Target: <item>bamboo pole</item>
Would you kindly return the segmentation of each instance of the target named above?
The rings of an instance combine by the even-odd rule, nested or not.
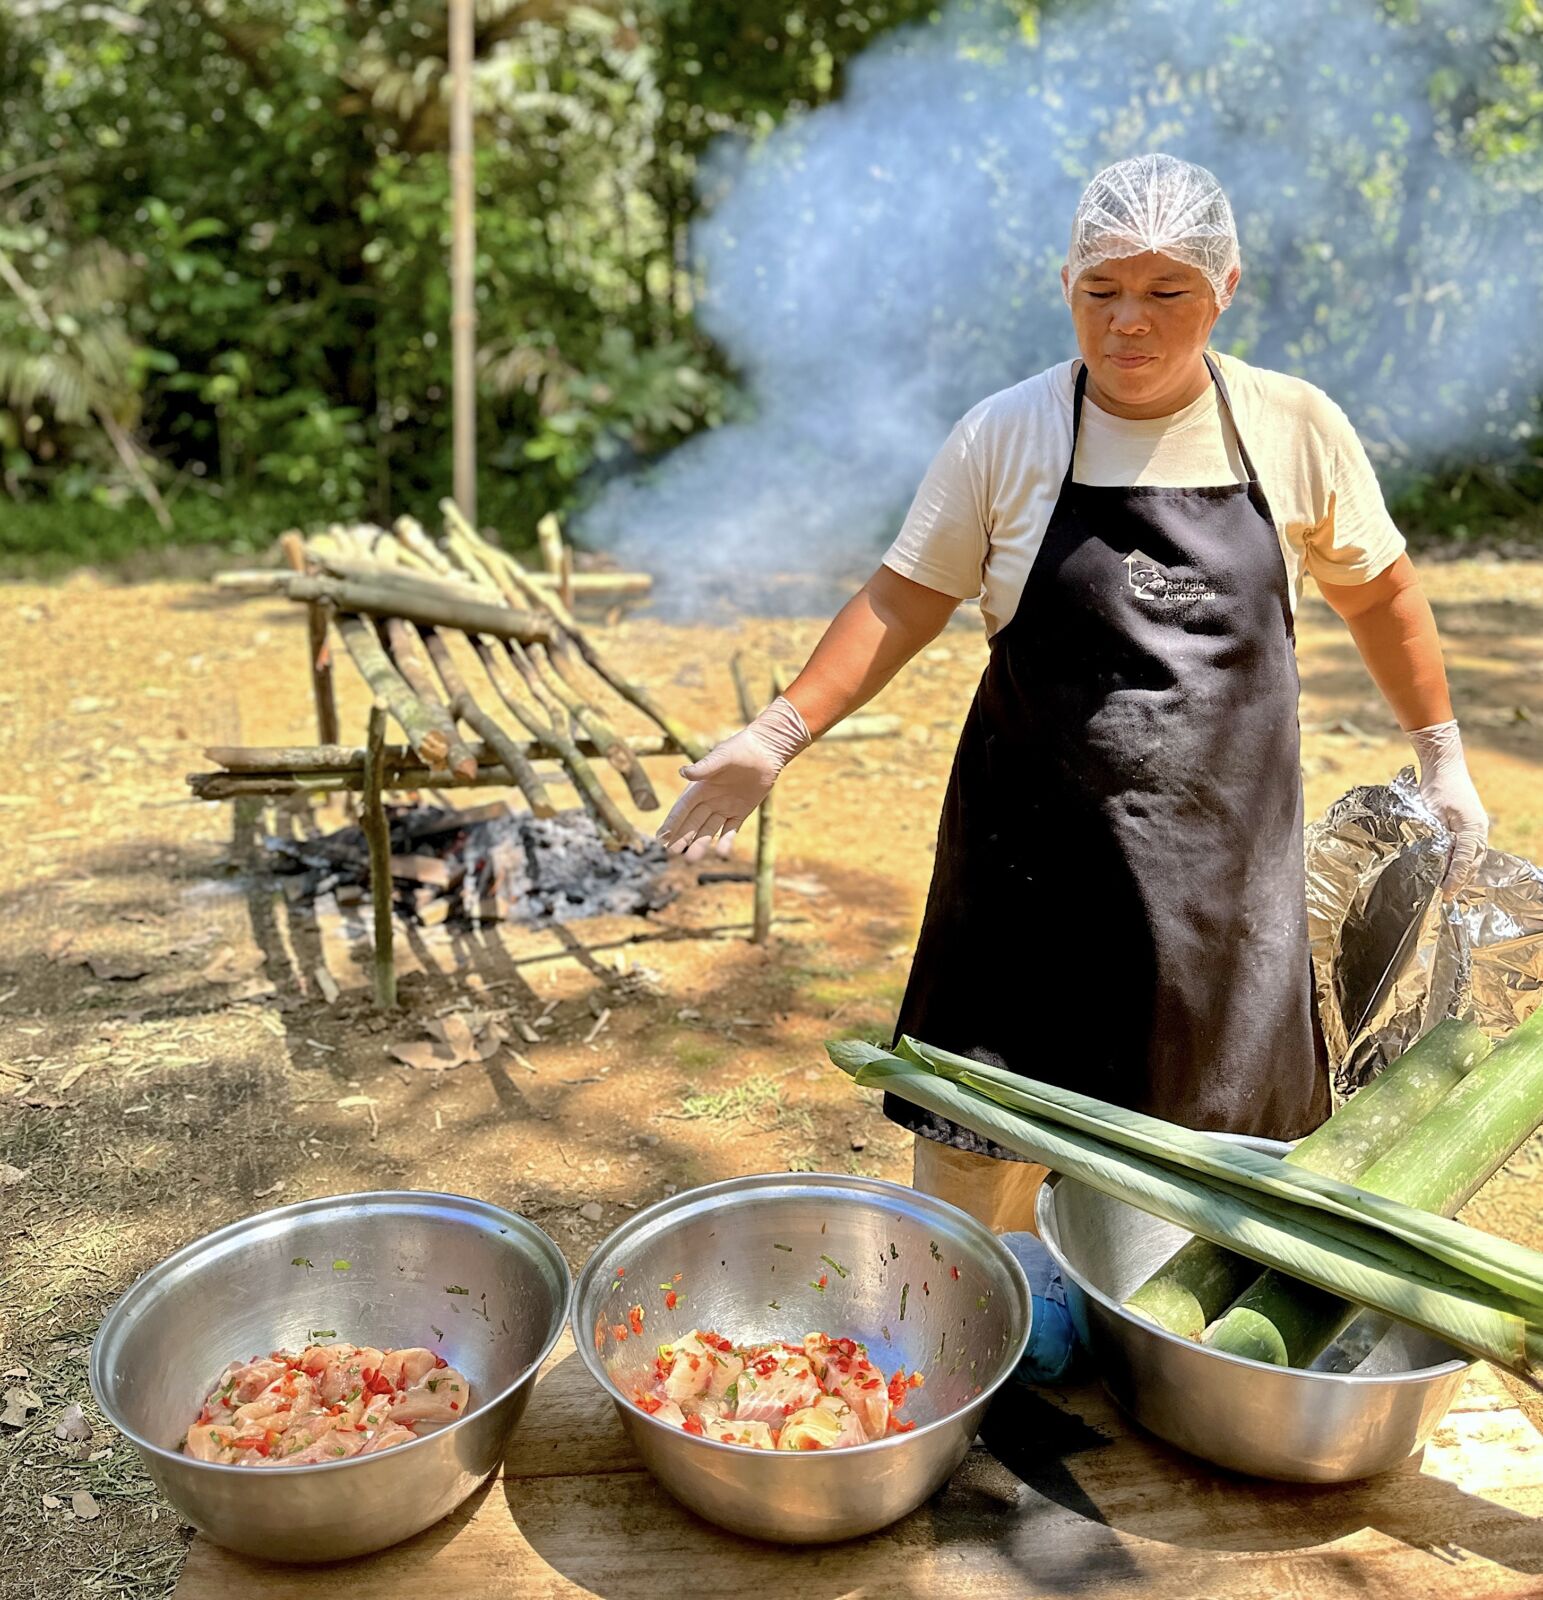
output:
[[[378,616],[395,616],[432,626],[448,626],[464,631],[477,631],[528,642],[546,642],[556,635],[556,627],[551,618],[471,598],[442,581],[413,579],[404,574],[379,574],[368,581],[304,576],[277,572],[260,574],[225,574],[215,581],[219,586],[275,590],[296,601],[329,600],[341,611]]]
[[[391,874],[389,829],[382,798],[382,758],[387,705],[378,699],[371,708],[364,764],[362,823],[369,849],[374,938],[372,973],[374,999],[377,1009],[388,1010],[396,1006],[396,981],[394,958],[393,880]]]
[[[773,912],[775,871],[775,814],[772,808],[775,792],[775,785],[762,801],[757,813],[754,896],[751,942],[763,946],[769,938]],[[742,653],[736,651],[730,661],[730,671],[734,682],[742,716],[747,725],[758,713],[745,676]]]
[[[565,639],[589,667],[620,696],[638,708],[675,741],[692,760],[700,760],[709,748],[664,709],[648,690],[622,676],[601,656],[558,597],[534,584],[519,562],[508,552],[489,545],[474,529],[452,500],[441,501],[441,509],[449,529],[478,552],[486,566],[512,585],[505,598],[518,598],[551,616]]]
[[[410,553],[426,564],[435,572],[444,577],[454,577],[458,574],[454,566],[434,543],[418,519],[403,514],[393,525],[393,531],[398,539]]]
[[[448,739],[393,666],[373,629],[359,617],[344,614],[336,619],[337,628],[349,653],[377,699],[384,702],[402,728],[410,745],[429,768],[443,769],[450,748]]]
[[[490,682],[505,704],[534,737],[555,750],[572,777],[581,799],[602,826],[608,829],[622,845],[637,850],[643,849],[643,841],[629,820],[605,790],[585,756],[557,722],[545,723],[530,709],[519,695],[505,655],[499,651],[497,642],[484,637],[474,637],[473,641]]]
[[[647,775],[638,760],[592,704],[580,698],[555,670],[543,649],[537,645],[527,652],[533,668],[548,692],[568,713],[576,730],[586,732],[596,747],[626,781],[633,803],[643,810],[658,809],[659,800]]]
[[[423,641],[443,684],[451,713],[479,734],[505,768],[512,773],[534,816],[549,817],[556,815],[557,810],[542,780],[524,753],[497,722],[474,701],[450,653],[444,638],[437,630],[425,629],[422,633]]]
[[[321,746],[278,747],[256,746],[208,746],[201,753],[230,773],[261,773],[274,774],[357,770],[363,758],[363,747],[338,744]],[[841,722],[820,738],[821,745],[893,737],[900,731],[901,719],[893,714],[858,715]],[[649,758],[684,754],[677,743],[665,735],[630,736],[626,742],[635,755]],[[522,753],[532,760],[559,761],[559,752],[539,739],[518,742]],[[423,764],[408,747],[387,745],[385,753],[386,769]],[[474,743],[471,747],[481,766],[494,765],[493,752]],[[574,739],[570,742],[588,757],[601,754],[588,739]],[[726,728],[708,742],[721,742],[739,729]]]
[[[445,578],[418,568],[393,567],[348,556],[324,554],[316,558],[326,574],[341,580],[404,594],[407,598],[441,599],[454,603],[489,604],[487,591],[462,579]]]
[[[420,650],[418,637],[407,623],[399,618],[385,618],[377,625],[382,629],[394,664],[448,741],[447,764],[452,772],[468,778],[476,776],[477,759],[457,729],[455,713],[441,700],[430,664]]]
[[[474,0],[449,0],[450,160],[452,215],[451,275],[452,305],[451,325],[453,384],[453,477],[455,498],[475,524],[477,503],[476,476],[475,160],[472,85],[475,44]]]
[[[341,737],[333,679],[326,606],[317,602],[307,604],[308,654],[319,740],[325,744],[335,743]],[[284,557],[294,572],[304,575],[308,569],[305,542],[297,531],[289,531],[281,537],[280,544]]]

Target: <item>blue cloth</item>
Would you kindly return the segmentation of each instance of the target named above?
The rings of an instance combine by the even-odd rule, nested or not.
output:
[[[1028,1345],[1014,1375],[1020,1381],[1033,1384],[1052,1384],[1068,1381],[1074,1370],[1079,1347],[1058,1268],[1043,1243],[1032,1232],[1001,1234],[1001,1241],[1016,1258],[1028,1277],[1032,1300],[1031,1330]]]

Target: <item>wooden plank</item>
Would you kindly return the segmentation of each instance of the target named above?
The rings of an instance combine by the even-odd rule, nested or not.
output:
[[[1050,1594],[1097,1600],[1183,1600],[1224,1595],[1231,1600],[1514,1600],[1543,1593],[1543,1440],[1481,1371],[1417,1464],[1362,1484],[1314,1487],[1266,1483],[1220,1472],[1133,1431],[1098,1388],[1018,1392],[994,1414],[989,1432],[1003,1459],[977,1447],[946,1491],[892,1529],[845,1545],[800,1551],[735,1538],[693,1518],[638,1466],[612,1409],[565,1340],[548,1366],[498,1479],[454,1517],[390,1552],[322,1569],[267,1567],[195,1540],[176,1600],[317,1600],[318,1596],[413,1600],[452,1593],[460,1600],[555,1600],[589,1593],[615,1600],[658,1600],[682,1586],[704,1596],[736,1594],[774,1583],[798,1594],[920,1597],[967,1592],[975,1600]]]

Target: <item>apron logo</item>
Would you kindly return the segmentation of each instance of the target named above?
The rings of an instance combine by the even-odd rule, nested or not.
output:
[[[1172,577],[1156,562],[1138,549],[1124,558],[1129,586],[1138,598],[1162,605],[1189,605],[1202,600],[1215,598],[1215,590],[1203,579],[1183,579]]]

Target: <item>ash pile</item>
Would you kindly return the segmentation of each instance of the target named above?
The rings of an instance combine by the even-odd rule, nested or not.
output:
[[[540,819],[500,803],[459,811],[419,806],[387,806],[395,910],[407,920],[427,927],[448,922],[563,922],[601,914],[648,914],[670,903],[678,891],[665,881],[668,857],[662,846],[652,842],[641,852],[611,848],[591,818],[579,809]],[[330,898],[339,906],[359,905],[369,894],[369,850],[362,828],[354,825],[326,834],[297,840],[271,836],[264,842],[291,904],[310,904]]]

